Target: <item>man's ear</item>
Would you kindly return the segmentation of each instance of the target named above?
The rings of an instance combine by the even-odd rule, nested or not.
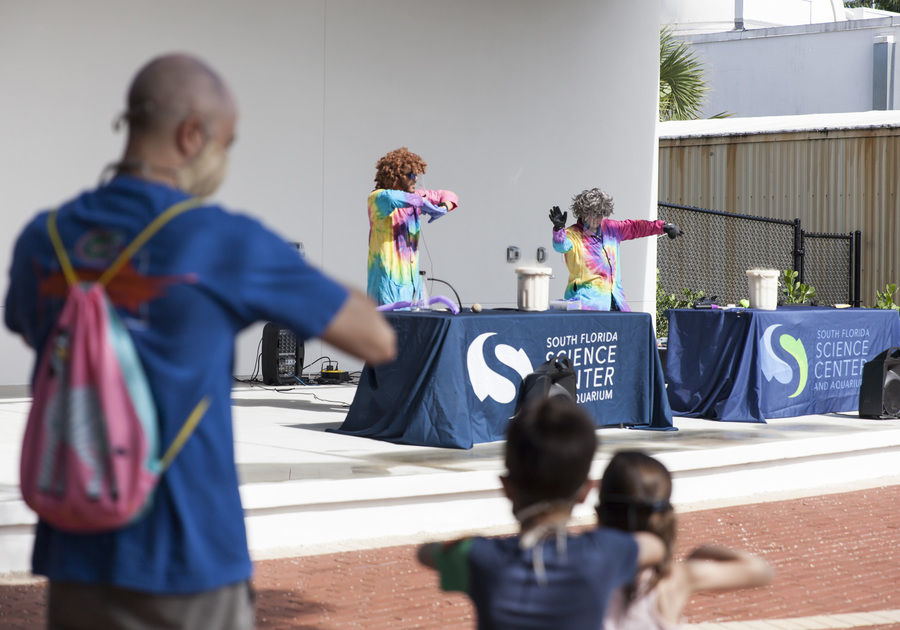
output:
[[[199,114],[191,114],[177,125],[175,132],[176,136],[175,138],[177,150],[185,160],[187,162],[199,153],[203,148],[207,141],[203,120]]]

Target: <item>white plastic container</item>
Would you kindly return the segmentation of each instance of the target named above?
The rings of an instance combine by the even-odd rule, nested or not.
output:
[[[515,270],[518,277],[518,311],[546,311],[549,307],[549,282],[552,270],[546,267],[520,267]]]
[[[749,298],[750,308],[765,310],[776,310],[777,306],[777,295],[779,271],[768,269],[754,269],[746,271],[749,285]]]

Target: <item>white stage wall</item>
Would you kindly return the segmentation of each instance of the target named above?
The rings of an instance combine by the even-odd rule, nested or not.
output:
[[[133,73],[151,57],[173,50],[198,54],[219,70],[236,92],[241,116],[228,179],[217,197],[228,206],[257,216],[292,241],[303,241],[309,260],[349,284],[364,288],[368,226],[365,205],[378,156],[405,145],[429,162],[424,187],[452,189],[460,195],[460,209],[423,229],[422,269],[454,285],[466,306],[514,307],[516,295],[515,265],[505,262],[506,246],[519,246],[523,264],[533,264],[537,247],[547,247],[554,272],[550,297],[561,297],[567,272],[561,256],[552,252],[549,207],[567,206],[573,193],[599,185],[615,197],[617,218],[655,218],[659,1],[636,6],[625,0],[289,0],[126,3],[113,0],[0,0],[0,208],[0,260],[4,266],[0,289],[5,296],[13,239],[36,210],[51,207],[97,182],[104,165],[118,158],[125,137],[111,129]],[[622,246],[626,293],[634,310],[654,311],[655,239],[642,239]],[[0,385],[26,383],[31,366],[32,354],[4,329],[0,336]],[[262,326],[255,326],[239,338],[235,374],[251,373]],[[318,342],[307,343],[307,361],[328,352],[347,370],[361,366]],[[435,283],[433,293],[452,293]]]

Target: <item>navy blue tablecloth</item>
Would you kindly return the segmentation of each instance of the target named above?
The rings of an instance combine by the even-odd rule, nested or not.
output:
[[[339,433],[376,438],[397,443],[471,449],[473,444],[504,439],[508,419],[513,413],[521,379],[554,355],[563,353],[570,357],[578,373],[578,399],[598,426],[619,425],[639,428],[672,429],[672,420],[650,315],[644,313],[534,312],[491,310],[477,313],[386,312],[386,317],[398,333],[399,357],[394,363],[364,368],[353,403]]]
[[[669,331],[666,370],[669,402],[675,415],[731,421],[764,423],[766,419],[857,410],[863,365],[887,348],[900,345],[900,319],[896,311],[873,309],[837,309],[825,307],[785,306],[773,311],[746,309],[729,310],[677,309],[668,311]]]

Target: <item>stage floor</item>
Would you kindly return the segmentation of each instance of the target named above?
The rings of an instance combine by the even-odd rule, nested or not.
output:
[[[267,388],[236,384],[233,392],[236,453],[251,549],[256,558],[297,556],[431,540],[470,532],[503,533],[516,527],[500,489],[498,476],[503,473],[503,442],[476,444],[470,451],[410,446],[326,432],[341,425],[356,389],[353,385]],[[619,449],[640,449],[660,458],[671,470],[675,479],[673,502],[680,511],[766,501],[900,483],[896,463],[900,448],[900,420],[861,420],[855,412],[774,420],[767,424],[733,423],[674,417],[675,432],[599,428],[600,443],[591,476],[598,479],[612,454]],[[23,504],[17,490],[19,445],[30,402],[22,388],[0,390],[0,551],[0,573],[27,570],[33,515]],[[576,522],[591,522],[593,497],[576,511]]]

